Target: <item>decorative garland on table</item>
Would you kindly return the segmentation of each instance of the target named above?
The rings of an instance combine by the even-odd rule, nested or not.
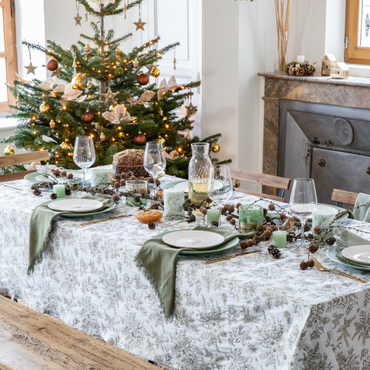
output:
[[[45,182],[32,185],[33,194],[37,196],[41,194],[40,188],[48,188],[52,189],[54,185],[58,184],[58,179],[65,177],[67,182],[65,186],[66,188],[66,195],[70,196],[73,192],[82,191],[94,194],[99,194],[110,195],[117,204],[123,198],[132,197],[136,203],[140,203],[141,199],[146,199],[156,201],[156,203],[151,205],[150,210],[156,210],[160,208],[164,209],[163,200],[163,191],[159,188],[158,192],[154,195],[146,194],[144,189],[140,189],[139,193],[128,191],[120,191],[121,187],[125,186],[127,179],[132,180],[138,179],[131,173],[116,174],[114,180],[110,183],[98,185],[100,187],[84,187],[73,183],[73,174],[69,174],[64,170],[61,171],[57,169],[50,172],[47,176],[52,182]],[[244,250],[255,246],[262,242],[270,240],[273,232],[279,229],[287,232],[287,240],[290,244],[302,238],[301,233],[297,234],[294,230],[297,226],[293,222],[301,222],[297,218],[288,216],[280,205],[268,199],[261,197],[250,204],[252,205],[260,202],[269,203],[268,209],[264,208],[264,222],[250,231],[255,233],[249,240],[240,242],[240,247]],[[318,226],[314,228],[314,235],[310,232],[307,236],[303,235],[303,238],[310,242],[307,254],[307,261],[300,262],[300,267],[303,271],[309,267],[315,267],[311,256],[319,250],[319,244],[326,244],[330,246],[334,245],[337,240],[333,237],[328,237],[327,234],[334,228],[336,219],[349,211],[369,205],[369,203],[346,210],[338,214],[335,219],[331,222],[324,232]],[[189,223],[196,222],[195,210],[199,210],[203,217],[203,225],[208,211],[213,204],[213,200],[207,197],[204,201],[198,204],[192,203],[190,199],[185,200],[183,208],[186,213],[184,220]],[[231,204],[225,204],[221,209],[221,214],[238,232],[239,208],[242,204],[238,202],[235,206]],[[278,259],[281,257],[281,250],[274,245],[268,246],[268,252],[273,258]],[[283,226],[277,227],[275,221],[268,215],[268,211],[276,212]],[[149,229],[155,229],[156,225],[153,221],[148,224]],[[306,223],[304,231],[307,232],[311,230],[310,224]],[[148,183],[149,187],[154,185],[153,178],[149,178]],[[56,194],[52,193],[50,199],[56,199]],[[212,226],[217,227],[219,226],[217,222],[213,221]],[[160,182],[157,178],[156,185],[160,186]],[[138,209],[145,210],[142,206]],[[360,231],[370,234],[370,232]],[[357,230],[352,227],[351,230]]]

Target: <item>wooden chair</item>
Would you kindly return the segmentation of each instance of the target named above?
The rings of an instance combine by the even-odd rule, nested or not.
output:
[[[291,179],[270,175],[232,168],[230,168],[230,172],[233,179],[255,184],[267,186],[279,189],[278,196],[250,191],[238,188],[237,191],[247,194],[270,199],[282,202],[286,202],[284,195],[285,191],[289,189],[291,183]]]
[[[49,153],[46,151],[39,151],[35,152],[29,152],[27,153],[8,156],[0,156],[0,167],[10,166],[15,165],[43,161],[49,160]],[[23,179],[25,175],[36,171],[22,171],[13,173],[0,176],[0,182],[14,181],[15,180]]]
[[[91,337],[56,320],[32,310],[19,303],[0,297],[0,352],[0,370],[27,370],[46,369],[53,370],[82,369],[137,370],[158,370],[158,368],[148,362],[99,340]]]
[[[355,193],[341,190],[337,189],[333,189],[331,200],[337,202],[337,207],[342,207],[342,203],[353,205],[355,205],[358,194],[359,193]]]

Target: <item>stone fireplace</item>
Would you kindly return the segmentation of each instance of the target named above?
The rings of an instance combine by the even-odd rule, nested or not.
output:
[[[331,203],[331,193],[334,188],[356,192],[370,192],[370,79],[352,77],[348,80],[335,81],[325,77],[293,77],[268,73],[259,75],[265,77],[264,144],[263,172],[290,178],[301,177],[311,177],[315,179],[320,203]],[[285,197],[289,199],[289,191]]]

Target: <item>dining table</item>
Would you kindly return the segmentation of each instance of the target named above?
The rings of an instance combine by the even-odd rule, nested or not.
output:
[[[179,255],[176,268],[174,311],[171,317],[165,315],[155,288],[137,264],[135,259],[143,243],[158,234],[182,228],[192,229],[197,225],[203,225],[203,218],[199,216],[195,224],[179,220],[161,219],[153,231],[133,217],[134,208],[121,201],[113,211],[86,218],[73,218],[59,217],[54,221],[48,245],[42,261],[36,265],[32,274],[28,275],[30,219],[35,207],[50,199],[51,191],[46,190],[39,196],[33,195],[27,179],[0,184],[0,290],[6,290],[10,296],[23,298],[33,310],[57,317],[72,327],[92,335],[98,335],[108,343],[145,359],[164,364],[180,370],[209,370],[214,369],[237,370],[301,369],[305,370],[370,369],[370,272],[362,271],[334,263],[326,254],[327,247],[321,247],[314,257],[325,267],[341,271],[363,280],[362,283],[333,272],[324,272],[314,268],[300,270],[300,263],[304,258],[284,248],[280,259],[275,259],[267,251],[273,240],[260,243],[250,250],[259,252],[209,264],[205,262],[242,253],[239,245],[221,253],[198,255]],[[370,242],[370,225],[351,219],[341,221],[344,226],[360,226],[354,231]],[[234,192],[229,204],[251,204],[260,198],[255,196]],[[221,228],[238,232],[222,215]],[[162,186],[180,179],[166,175],[160,179]],[[86,225],[82,224],[108,218],[112,220]],[[257,203],[265,207],[269,204],[262,199]],[[123,215],[129,216],[124,218],[113,218]]]

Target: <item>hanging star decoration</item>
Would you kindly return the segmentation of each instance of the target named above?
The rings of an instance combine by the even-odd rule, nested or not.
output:
[[[154,67],[154,64],[150,64],[150,65],[145,66],[148,70],[149,75]]]
[[[60,73],[63,68],[64,67],[58,67],[57,69],[51,72],[51,77],[55,76],[56,74],[57,76],[57,77],[61,78],[61,77]]]
[[[109,87],[107,92],[105,93],[100,94],[104,97],[105,97],[104,104],[108,104],[110,101],[114,101],[115,96],[120,92],[117,92],[113,93],[110,87]]]
[[[192,104],[192,102],[190,102],[190,103],[187,107],[186,105],[185,107],[187,111],[187,115],[190,116],[195,114],[197,109],[197,107]]]
[[[39,68],[38,67],[34,67],[32,64],[32,62],[31,60],[29,66],[24,66],[27,70],[27,75],[31,73],[35,75],[35,69]]]
[[[76,22],[76,26],[79,25],[81,26],[81,20],[82,18],[78,13],[76,17],[74,17],[74,18]]]
[[[141,29],[142,31],[146,31],[144,29],[144,24],[145,26],[146,22],[142,22],[141,18],[139,18],[138,22],[134,22],[134,24],[136,27],[136,31],[137,31]]]

